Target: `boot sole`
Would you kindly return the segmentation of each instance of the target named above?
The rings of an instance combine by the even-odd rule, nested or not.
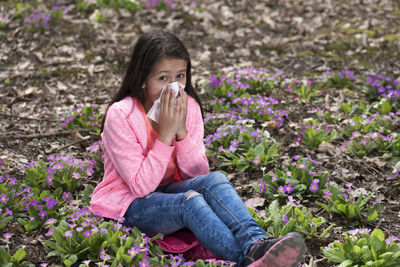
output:
[[[304,256],[306,251],[306,246],[303,238],[300,234],[294,233],[280,240],[270,248],[264,256],[259,259],[248,266],[249,267],[298,267],[300,263],[304,260]]]

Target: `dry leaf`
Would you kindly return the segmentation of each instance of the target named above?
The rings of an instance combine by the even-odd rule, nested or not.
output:
[[[272,121],[266,121],[261,125],[271,131],[272,130],[277,129],[278,127],[278,125],[276,121],[274,120],[270,120]]]

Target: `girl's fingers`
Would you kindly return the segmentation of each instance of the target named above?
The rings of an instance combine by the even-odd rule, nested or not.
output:
[[[175,94],[173,90],[171,89],[169,89],[169,107],[171,111],[173,111],[175,107]]]

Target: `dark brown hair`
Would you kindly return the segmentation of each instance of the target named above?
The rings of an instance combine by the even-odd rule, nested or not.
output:
[[[182,42],[174,34],[161,30],[157,30],[145,33],[138,39],[138,40],[132,52],[130,60],[121,86],[111,101],[107,109],[114,103],[124,99],[127,95],[136,98],[144,104],[145,89],[141,87],[157,62],[163,58],[161,57],[168,57],[185,60],[187,63],[186,79],[185,92],[189,95],[193,97],[200,106],[203,115],[203,110],[200,99],[194,89],[191,82],[191,62],[189,54]],[[101,131],[103,131],[106,116],[105,115],[101,127]]]

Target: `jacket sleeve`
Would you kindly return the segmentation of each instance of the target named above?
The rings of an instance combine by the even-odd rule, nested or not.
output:
[[[203,140],[204,132],[204,125],[201,113],[200,107],[196,101],[193,98],[189,97],[188,102],[188,111],[186,124],[187,130],[187,136],[183,139],[179,141],[175,141],[177,164],[180,170],[181,176],[184,179],[190,178],[209,173],[209,163],[205,153],[205,148]]]
[[[174,146],[169,146],[161,142],[157,139],[152,149],[148,152],[147,157],[143,155],[141,146],[129,120],[126,113],[117,106],[111,105],[107,112],[102,137],[107,152],[110,157],[112,162],[119,174],[128,186],[134,196],[140,198],[145,196],[149,193],[154,192],[159,185],[165,174]]]

